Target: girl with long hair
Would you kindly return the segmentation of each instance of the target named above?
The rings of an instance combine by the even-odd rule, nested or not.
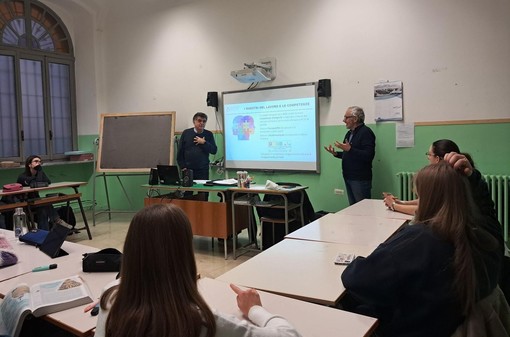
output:
[[[158,204],[144,208],[135,215],[131,222],[125,241],[119,283],[106,290],[101,297],[100,310],[95,337],[123,337],[134,336],[154,337],[177,336],[181,337],[246,336],[300,336],[285,319],[268,313],[262,306],[257,292],[252,289],[244,291],[231,284],[231,288],[238,294],[238,304],[244,315],[256,325],[211,310],[198,291],[197,282],[197,271],[192,242],[193,236],[189,220],[181,209],[171,204]]]
[[[378,334],[382,336],[450,336],[470,313],[476,301],[490,294],[496,286],[499,277],[502,252],[498,237],[486,230],[488,221],[471,196],[471,183],[462,170],[457,170],[446,160],[422,168],[415,176],[415,188],[420,200],[413,224],[404,228],[380,246],[366,258],[358,257],[343,271],[342,280],[347,291],[346,309],[379,318]],[[461,160],[468,160],[463,155]]]

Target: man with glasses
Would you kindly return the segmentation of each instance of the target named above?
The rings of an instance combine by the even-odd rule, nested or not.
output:
[[[198,111],[193,117],[193,121],[194,127],[184,130],[180,138],[177,156],[177,161],[181,170],[185,170],[189,169],[193,170],[193,179],[200,180],[209,180],[209,154],[217,154],[217,147],[212,132],[204,128],[207,121],[207,114]]]
[[[335,141],[334,146],[331,145],[323,147],[336,158],[342,159],[342,169],[347,193],[350,205],[362,200],[371,198],[372,172],[372,161],[375,155],[375,136],[372,130],[364,124],[365,115],[363,109],[357,106],[351,106],[346,111],[343,120],[348,130],[343,142]],[[342,150],[337,152],[335,148]]]

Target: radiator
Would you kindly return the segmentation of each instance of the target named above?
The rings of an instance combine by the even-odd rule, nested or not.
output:
[[[485,175],[483,176],[487,183],[493,202],[494,200],[497,217],[499,221],[502,225],[504,230],[504,236],[506,242],[509,238],[509,218],[510,196],[509,190],[510,180],[510,176],[504,175]]]
[[[415,173],[413,172],[399,172],[398,174],[397,172],[398,182],[398,191],[399,195],[398,195],[400,199],[406,201],[415,199],[414,193],[413,190],[413,177]]]
[[[503,227],[505,241],[509,241],[510,198],[510,176],[504,175],[483,175],[484,178],[487,182],[491,197],[495,204],[496,213],[499,221]],[[413,186],[413,178],[414,172],[397,172],[399,196],[401,200],[409,200],[414,199]]]

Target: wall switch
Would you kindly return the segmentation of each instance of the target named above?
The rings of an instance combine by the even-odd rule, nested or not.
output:
[[[342,189],[334,189],[334,194],[339,195],[344,195],[344,190]]]

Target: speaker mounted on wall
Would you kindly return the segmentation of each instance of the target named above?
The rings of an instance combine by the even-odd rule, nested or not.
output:
[[[218,110],[218,92],[209,92],[208,91],[206,100],[207,106],[215,107],[216,111]]]
[[[318,97],[327,97],[327,98],[331,97],[331,80],[329,79],[319,79],[317,89]]]

